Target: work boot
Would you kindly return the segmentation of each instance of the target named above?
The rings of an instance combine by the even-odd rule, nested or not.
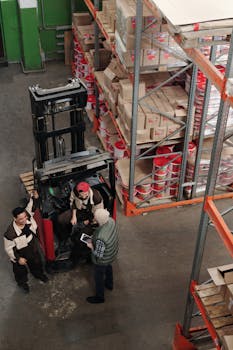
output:
[[[89,296],[91,297],[87,297],[86,300],[88,302],[92,304],[103,303],[104,303],[105,299],[104,301],[104,298],[102,298],[95,296]]]
[[[105,288],[111,291],[113,290],[113,285],[112,285],[105,283]]]
[[[19,284],[19,286],[24,292],[24,293],[28,294],[30,291],[30,289],[27,283],[22,283],[24,284]]]
[[[50,280],[48,278],[45,274],[43,275],[40,277],[39,276],[39,280],[43,282],[44,283],[46,283]]]

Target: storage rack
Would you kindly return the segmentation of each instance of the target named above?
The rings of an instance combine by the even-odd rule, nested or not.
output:
[[[225,92],[225,79],[222,75],[216,68],[198,49],[199,48],[188,47],[187,41],[183,47],[183,49],[191,60],[194,62],[194,67],[190,95],[189,93],[188,115],[187,122],[182,128],[186,130],[183,144],[181,172],[179,183],[179,191],[176,202],[172,201],[165,203],[159,202],[154,205],[144,206],[150,198],[148,198],[137,204],[133,203],[133,191],[135,184],[135,168],[136,162],[141,159],[155,158],[146,155],[149,152],[144,152],[140,156],[136,156],[137,143],[136,142],[137,118],[137,109],[138,103],[143,102],[138,99],[138,92],[140,68],[139,55],[136,53],[139,52],[142,32],[141,30],[142,14],[142,1],[137,1],[136,28],[135,53],[135,61],[133,79],[134,86],[133,91],[133,101],[132,106],[133,110],[132,117],[132,127],[130,147],[131,158],[130,163],[129,198],[125,197],[125,212],[127,216],[136,215],[153,210],[195,203],[203,201],[203,197],[196,198],[192,198],[195,194],[195,186],[197,181],[198,167],[198,158],[200,160],[201,146],[203,135],[200,136],[199,147],[197,161],[195,165],[195,171],[194,180],[192,184],[193,188],[191,199],[184,200],[183,195],[183,188],[187,185],[185,182],[185,172],[187,161],[187,156],[189,137],[189,131],[191,120],[194,96],[194,90],[196,79],[197,66],[199,67],[206,75],[210,82],[214,83],[220,92],[222,97],[232,102],[232,97],[227,96]],[[101,21],[100,17],[98,15],[99,1],[95,0],[94,4],[89,0],[84,0],[92,15],[93,16],[98,27],[96,33],[98,33],[99,28],[109,42],[110,41],[113,53],[117,56],[115,49],[115,46]],[[150,0],[144,0],[144,2],[151,10],[151,12],[157,14],[154,2]],[[215,199],[222,198],[232,197],[232,192],[215,196]],[[180,35],[175,35],[176,41],[180,44],[184,42],[184,38]],[[156,144],[154,143],[148,150],[153,150],[166,140],[162,140]],[[208,96],[208,90],[206,87],[206,96]],[[201,128],[201,134],[203,129],[203,125]],[[198,47],[198,39],[196,42]],[[216,41],[212,40],[214,44]]]

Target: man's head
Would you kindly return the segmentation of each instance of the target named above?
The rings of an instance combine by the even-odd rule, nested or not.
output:
[[[27,215],[25,209],[21,207],[16,207],[16,208],[12,210],[12,214],[17,225],[25,225],[27,221]]]
[[[88,198],[89,196],[90,185],[86,182],[81,182],[76,185],[76,191],[78,192],[79,198],[84,200]]]
[[[101,209],[96,209],[95,214],[94,212],[94,217],[97,223],[101,226],[108,222],[110,214],[108,211],[108,210],[100,208]]]

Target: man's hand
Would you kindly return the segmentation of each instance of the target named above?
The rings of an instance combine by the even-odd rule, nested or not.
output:
[[[74,217],[72,217],[71,221],[70,221],[72,225],[76,225],[77,224],[77,220],[76,216]]]
[[[18,261],[19,264],[22,265],[26,265],[27,264],[27,260],[25,258],[21,257],[20,257]]]
[[[94,248],[93,244],[91,240],[88,240],[86,243],[86,244],[88,247],[89,248],[90,248],[93,252]]]
[[[85,220],[84,223],[86,225],[90,224],[89,223],[89,220]]]
[[[34,189],[32,192],[32,197],[36,199],[40,198],[39,197],[39,195],[37,191],[37,190]]]

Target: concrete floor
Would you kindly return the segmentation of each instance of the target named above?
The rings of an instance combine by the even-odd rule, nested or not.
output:
[[[0,278],[1,282],[0,297],[0,350],[12,350],[18,348],[22,350],[77,350],[96,350],[147,349],[166,350],[170,349],[175,325],[177,321],[182,322],[190,273],[191,269],[201,207],[197,205],[157,211],[144,216],[129,218],[123,216],[119,205],[118,220],[120,228],[120,250],[118,258],[114,265],[115,287],[114,291],[106,293],[106,304],[92,305],[86,303],[85,298],[93,293],[92,271],[90,266],[80,266],[69,272],[52,275],[47,285],[42,285],[30,277],[31,294],[23,295],[14,282],[10,264],[1,244],[0,249]],[[18,174],[31,170],[31,161],[34,155],[29,95],[27,89],[29,85],[38,83],[43,87],[51,87],[61,83],[65,83],[70,75],[69,69],[61,63],[48,63],[46,73],[24,75],[18,64],[0,68],[0,118],[1,122],[0,137],[0,196],[1,200],[0,221],[1,232],[3,233],[11,219],[11,209],[19,204],[22,192]],[[209,279],[205,268],[232,262],[213,228],[208,233],[200,280]],[[218,206],[224,209],[232,205],[232,200],[218,202]],[[232,227],[232,215],[228,215],[227,221]]]

